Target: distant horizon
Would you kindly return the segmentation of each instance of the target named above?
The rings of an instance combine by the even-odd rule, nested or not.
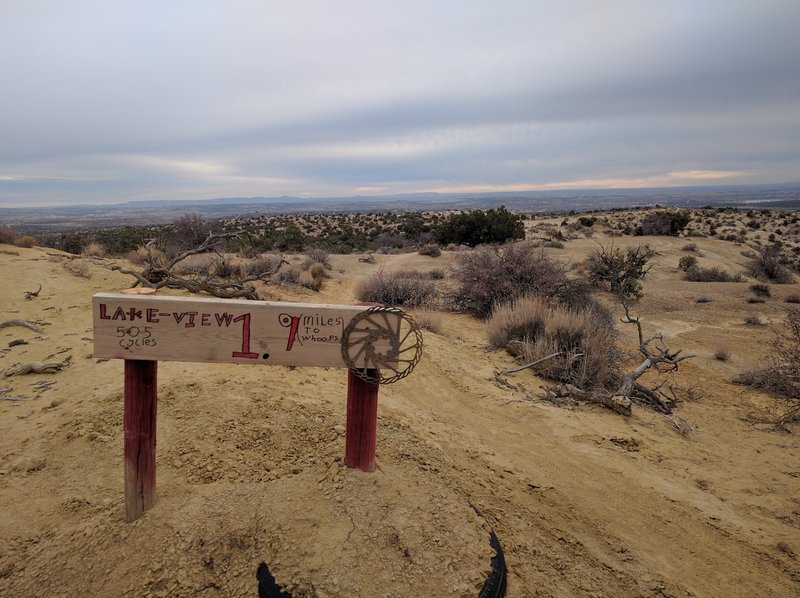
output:
[[[6,210],[45,210],[49,208],[93,208],[147,205],[211,204],[215,202],[246,203],[256,203],[283,200],[315,201],[319,202],[353,200],[373,201],[383,199],[387,200],[431,196],[446,198],[492,198],[536,196],[544,197],[550,194],[554,196],[571,194],[587,196],[592,195],[630,194],[651,192],[689,192],[718,191],[742,189],[785,189],[800,188],[800,180],[787,182],[716,185],[684,185],[641,187],[586,187],[547,189],[535,189],[508,191],[443,192],[439,191],[412,191],[390,194],[326,195],[261,195],[239,196],[202,197],[172,199],[140,199],[99,202],[52,203],[13,205],[0,205],[0,213]]]

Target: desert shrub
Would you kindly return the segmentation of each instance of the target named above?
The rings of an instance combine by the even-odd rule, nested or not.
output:
[[[698,262],[697,258],[694,256],[688,255],[690,256],[682,256],[679,260],[678,266],[680,270],[685,272],[692,268],[696,267]]]
[[[793,282],[794,277],[789,270],[783,263],[783,259],[781,248],[777,243],[770,245],[763,245],[757,248],[754,257],[748,265],[748,274],[758,279],[771,282],[778,284],[787,284]]]
[[[612,292],[624,297],[637,299],[643,295],[641,281],[646,275],[649,269],[647,265],[648,259],[648,249],[641,247],[629,248],[624,252],[620,249],[612,247],[608,249],[602,246],[588,257],[586,263],[586,271],[589,282],[595,285],[605,287]]]
[[[473,247],[482,244],[504,243],[512,240],[523,239],[525,235],[523,219],[519,216],[508,211],[505,206],[485,211],[475,210],[465,213],[452,214],[436,228],[435,232],[438,243],[445,245],[451,243]]]
[[[368,278],[364,279],[356,286],[355,293],[356,297],[362,301],[374,302],[389,305],[418,307],[432,303],[436,296],[436,289],[433,283],[427,280],[402,276],[397,273],[387,272],[381,269]]]
[[[595,218],[597,217],[592,217],[580,216],[578,219],[579,224],[584,227],[592,227],[595,223],[597,219]]]
[[[555,240],[546,240],[541,243],[542,247],[562,249],[564,248],[564,244],[562,242]]]
[[[321,263],[324,268],[329,269],[331,268],[330,258],[330,254],[322,248],[316,247],[308,250],[306,259],[303,265],[303,269],[309,269],[310,266],[315,263]]]
[[[792,304],[796,304],[800,303],[800,295],[796,294],[791,294],[786,296],[785,302],[788,303]]]
[[[98,243],[94,242],[83,247],[81,254],[86,257],[102,257],[106,254],[104,247]]]
[[[508,301],[522,295],[540,294],[555,303],[577,307],[590,301],[589,287],[585,282],[568,278],[565,267],[548,257],[542,250],[527,242],[523,242],[496,247],[484,247],[457,253],[452,273],[456,286],[455,292],[449,297],[449,302],[454,308],[463,310],[480,317],[488,316],[495,303]]]
[[[739,282],[743,279],[740,274],[732,275],[716,266],[709,268],[695,267],[687,270],[685,276],[687,281],[694,282]]]
[[[578,309],[561,306],[552,306],[541,296],[521,296],[507,303],[498,304],[487,321],[487,331],[490,342],[494,347],[506,349],[527,364],[558,353],[533,367],[538,375],[553,380],[572,383],[582,388],[605,387],[619,379],[615,365],[620,359],[615,343],[615,332],[609,313],[595,304],[587,309]]]
[[[441,254],[441,250],[438,245],[434,244],[426,244],[421,247],[418,251],[419,255],[422,255],[432,257],[439,257]]]
[[[757,296],[768,298],[771,297],[771,292],[769,286],[766,284],[757,283],[759,284],[754,284],[750,285],[750,290]]]
[[[692,252],[696,252],[698,251],[698,247],[696,243],[693,242],[683,245],[681,249],[684,251]]]
[[[766,302],[765,298],[761,296],[750,296],[746,298],[746,302],[750,304],[761,304]]]
[[[705,296],[698,296],[695,300],[696,303],[709,303],[713,301],[709,298]]]
[[[755,326],[759,326],[763,325],[763,323],[758,315],[750,314],[744,318],[744,323],[748,325]]]
[[[678,236],[684,229],[691,219],[689,213],[685,211],[657,211],[646,215],[641,221],[640,228],[642,235],[663,235]]]
[[[0,225],[0,244],[4,244],[15,245],[20,236],[18,232],[6,225]]]

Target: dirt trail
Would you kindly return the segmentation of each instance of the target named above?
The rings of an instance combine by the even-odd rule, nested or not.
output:
[[[90,280],[67,273],[59,259],[35,248],[0,257],[0,276],[5,281],[2,319],[25,318],[42,322],[43,333],[11,328],[0,331],[3,346],[17,337],[30,341],[2,353],[0,369],[22,361],[72,354],[73,365],[60,373],[8,378],[1,383],[26,400],[0,404],[0,595],[254,596],[256,567],[262,560],[299,596],[475,595],[489,563],[488,527],[495,529],[505,549],[509,570],[508,596],[794,596],[800,593],[800,458],[798,440],[745,424],[742,417],[768,402],[726,382],[734,372],[755,362],[771,331],[738,324],[751,307],[744,303],[748,284],[686,286],[673,275],[680,247],[665,246],[638,308],[646,325],[665,329],[673,343],[699,355],[680,370],[679,382],[703,387],[703,398],[682,405],[677,414],[693,426],[689,435],[681,435],[672,421],[637,409],[630,420],[599,409],[566,410],[532,399],[542,381],[525,371],[506,378],[529,392],[495,385],[492,373],[511,365],[510,356],[486,348],[482,323],[463,315],[443,315],[442,334],[425,333],[426,356],[410,377],[380,391],[377,474],[348,471],[342,464],[345,382],[342,370],[162,363],[159,368],[158,504],[135,524],[124,524],[122,500],[122,366],[91,359],[91,293],[126,287],[126,279],[89,263]],[[439,260],[417,256],[378,256],[378,264],[362,264],[353,256],[335,257],[335,275],[321,294],[282,291],[282,298],[350,303],[356,279],[380,267],[439,267],[451,256]],[[779,321],[782,309],[777,299],[757,308],[766,319]],[[730,265],[742,260],[725,243],[709,243]],[[714,350],[724,341],[733,356],[726,364],[713,359]],[[591,242],[576,241],[572,261],[591,250]],[[40,300],[24,301],[24,292],[44,285]],[[712,304],[694,304],[693,295],[708,294]],[[31,385],[42,380],[56,383],[41,390]]]

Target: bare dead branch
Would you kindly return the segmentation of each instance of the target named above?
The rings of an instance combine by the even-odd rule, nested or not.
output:
[[[0,322],[0,329],[10,326],[19,326],[24,327],[37,332],[41,332],[41,328],[37,325],[29,321],[22,319],[13,319]]]
[[[42,286],[40,282],[37,290],[35,291],[25,291],[25,298],[26,300],[30,300],[35,297],[38,297],[41,290],[42,290]]]

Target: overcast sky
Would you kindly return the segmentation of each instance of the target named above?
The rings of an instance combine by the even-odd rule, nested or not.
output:
[[[227,1],[0,0],[0,205],[109,203],[141,199],[191,199],[244,196],[381,194],[420,191],[483,191],[787,182],[800,179],[800,0],[565,0]]]

